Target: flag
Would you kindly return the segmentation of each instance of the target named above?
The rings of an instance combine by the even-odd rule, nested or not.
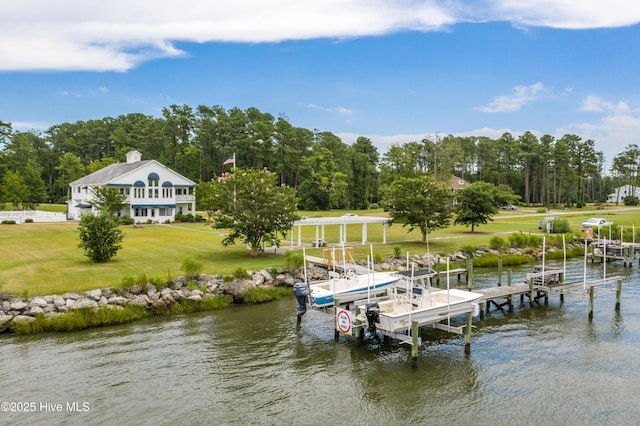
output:
[[[235,164],[235,159],[233,154],[230,158],[225,161],[224,161],[223,165],[231,164]]]

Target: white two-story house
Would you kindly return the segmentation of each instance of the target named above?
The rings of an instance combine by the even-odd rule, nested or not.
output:
[[[92,205],[93,195],[91,188],[99,186],[106,186],[117,190],[126,197],[127,206],[118,212],[118,216],[130,216],[137,222],[164,222],[168,220],[174,221],[176,213],[191,214],[195,215],[195,183],[164,165],[154,160],[142,160],[141,152],[131,151],[126,154],[127,163],[118,163],[110,165],[70,183],[68,202],[68,219],[75,220],[80,219],[81,215],[89,213],[98,213]]]

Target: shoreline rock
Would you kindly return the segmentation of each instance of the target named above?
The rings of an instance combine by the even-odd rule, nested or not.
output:
[[[81,294],[71,293],[23,298],[6,295],[0,301],[0,333],[8,331],[12,321],[33,321],[37,315],[43,314],[49,316],[62,314],[75,309],[95,309],[99,307],[118,307],[128,304],[142,306],[155,310],[166,310],[171,304],[178,303],[183,299],[197,301],[216,296],[229,294],[239,301],[250,288],[262,286],[287,286],[292,288],[295,283],[304,279],[302,272],[280,272],[274,277],[267,269],[252,273],[250,278],[242,279],[236,278],[229,282],[224,281],[220,275],[200,275],[196,281],[196,289],[188,289],[189,278],[183,276],[177,277],[165,287],[159,288],[153,283],[115,290],[110,288],[91,289]],[[326,271],[321,268],[309,268],[308,275],[314,279],[326,279]]]

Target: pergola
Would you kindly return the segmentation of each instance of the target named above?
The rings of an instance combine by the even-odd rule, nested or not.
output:
[[[314,247],[319,247],[321,242],[325,243],[325,225],[340,225],[339,243],[346,243],[347,229],[348,224],[362,224],[362,244],[364,245],[367,241],[367,225],[370,223],[383,223],[383,243],[386,243],[386,231],[387,223],[391,222],[390,218],[364,216],[340,216],[337,217],[307,218],[295,221],[292,226],[290,233],[290,247],[293,248],[293,227],[297,226],[298,230],[298,246],[302,246],[302,234],[301,230],[303,226],[316,226],[315,239]]]

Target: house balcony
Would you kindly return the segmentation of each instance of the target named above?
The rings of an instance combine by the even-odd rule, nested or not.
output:
[[[195,202],[195,195],[191,194],[192,195],[175,195],[175,199],[176,203],[184,203],[189,202],[187,203]]]

